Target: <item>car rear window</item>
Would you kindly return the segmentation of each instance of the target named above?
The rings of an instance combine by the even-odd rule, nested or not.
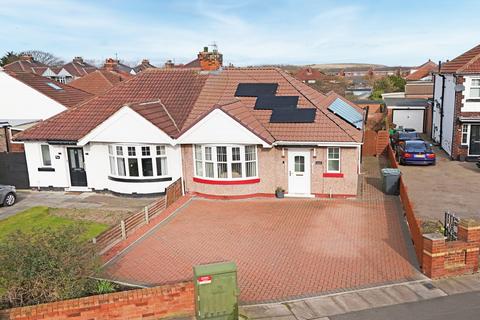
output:
[[[408,152],[424,152],[424,153],[428,152],[432,152],[432,150],[428,144],[424,142],[417,142],[411,143],[413,142],[407,142],[405,150]]]
[[[402,140],[410,140],[419,139],[419,136],[417,132],[404,132],[399,134],[399,139]]]

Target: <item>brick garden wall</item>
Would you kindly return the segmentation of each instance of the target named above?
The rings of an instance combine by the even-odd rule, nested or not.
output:
[[[12,309],[0,311],[0,319],[30,320],[39,319],[70,319],[74,320],[87,319],[157,319],[176,316],[181,317],[190,317],[194,315],[194,287],[193,282],[183,282],[177,284],[161,286],[153,288],[141,289],[87,297],[50,303]]]

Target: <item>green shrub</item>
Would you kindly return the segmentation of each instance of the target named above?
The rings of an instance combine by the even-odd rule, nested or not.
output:
[[[59,300],[75,298],[90,294],[92,290],[92,280],[88,278],[97,271],[99,265],[92,245],[84,240],[84,228],[77,226],[72,225],[59,229],[43,228],[26,233],[19,231],[9,234],[0,244],[0,295],[4,306],[15,307],[49,302]]]

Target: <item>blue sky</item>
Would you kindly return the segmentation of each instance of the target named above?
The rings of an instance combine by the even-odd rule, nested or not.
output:
[[[191,61],[202,47],[215,41],[223,54],[225,62],[237,65],[268,64],[302,64],[348,62],[377,63],[391,65],[418,65],[430,58],[435,61],[453,58],[479,43],[478,16],[480,1],[453,1],[431,0],[383,1],[263,0],[210,1],[206,0],[151,1],[23,0],[0,0],[0,52],[37,49],[51,52],[67,60],[75,56],[101,60],[118,54],[119,58],[133,63],[147,57],[155,64],[162,65],[168,58],[180,63]]]

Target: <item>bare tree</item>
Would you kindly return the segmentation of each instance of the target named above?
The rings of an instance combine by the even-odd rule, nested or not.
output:
[[[26,51],[22,52],[22,55],[31,55],[35,61],[42,63],[49,66],[60,66],[66,63],[60,58],[48,52],[46,52],[38,50],[28,50],[30,51]]]

